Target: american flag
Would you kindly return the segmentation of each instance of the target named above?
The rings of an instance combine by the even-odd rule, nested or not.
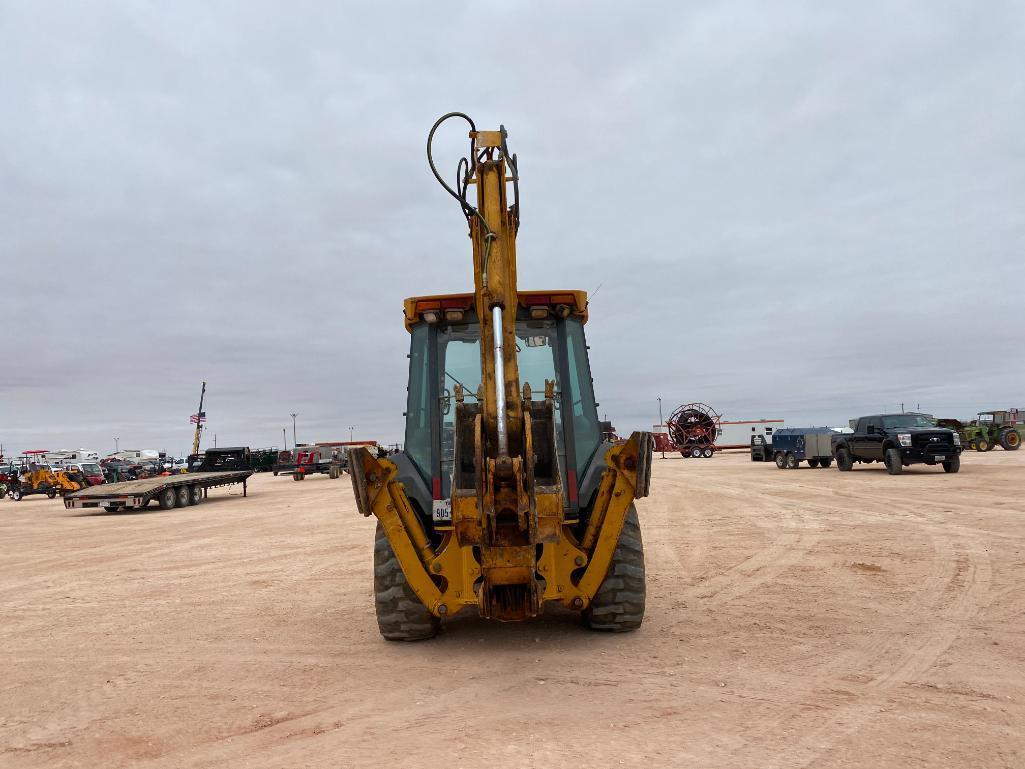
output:
[[[198,414],[194,414],[190,416],[190,423],[195,424],[199,424],[206,421],[207,418],[205,412],[199,412]]]

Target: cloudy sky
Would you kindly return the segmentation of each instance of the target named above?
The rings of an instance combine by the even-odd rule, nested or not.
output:
[[[521,288],[601,288],[593,300],[588,331],[600,409],[623,431],[657,422],[657,406],[704,400],[731,418],[785,418],[793,423],[843,423],[852,415],[909,405],[952,416],[1025,401],[1025,5],[999,2],[562,3],[56,2],[1,0],[0,13],[0,314],[5,338],[0,365],[0,438],[6,450],[67,447],[188,449],[201,379],[208,380],[207,411],[219,444],[277,445],[296,411],[299,440],[346,439],[351,424],[357,436],[401,441],[407,342],[400,302],[407,295],[464,290],[471,285],[469,245],[459,211],[431,177],[424,158],[425,135],[438,114],[466,110],[484,128],[506,124],[522,170],[523,221],[518,244]],[[449,176],[464,143],[454,128],[437,148]]]

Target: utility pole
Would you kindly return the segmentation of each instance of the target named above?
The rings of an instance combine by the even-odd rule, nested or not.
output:
[[[349,435],[350,440],[350,444],[353,440],[353,434],[354,426],[349,426],[349,430],[350,436]]]
[[[287,451],[287,435],[286,428],[282,428],[283,436],[283,450]]]
[[[196,426],[193,443],[193,454],[198,456],[199,452],[201,434],[205,417],[203,410],[203,404],[205,393],[206,382],[204,380],[202,384],[201,394],[198,411],[194,418]]]
[[[214,448],[218,447],[217,446],[217,435],[215,432],[214,437]]]
[[[297,446],[296,429],[296,421],[297,413],[290,413],[293,421],[293,442],[294,446]]]
[[[660,430],[664,425],[662,409],[662,401],[661,397],[658,397],[659,411],[659,420]],[[662,442],[663,448],[662,455],[662,459],[665,459],[664,445],[664,441]]]
[[[116,437],[114,438],[115,442],[115,452],[116,454],[119,450],[119,439],[120,438]]]

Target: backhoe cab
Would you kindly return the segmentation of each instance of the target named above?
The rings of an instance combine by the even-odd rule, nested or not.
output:
[[[633,500],[648,493],[652,436],[638,431],[625,441],[604,439],[593,391],[584,333],[588,312],[585,292],[570,290],[519,292],[516,285],[515,238],[519,223],[517,159],[507,153],[505,131],[477,131],[467,116],[453,112],[436,122],[428,141],[428,160],[439,181],[458,202],[468,222],[474,257],[474,293],[409,298],[404,303],[405,323],[411,339],[405,450],[382,460],[362,448],[349,451],[349,464],[359,512],[379,518],[375,556],[375,599],[380,630],[390,640],[414,640],[435,634],[441,618],[475,605],[483,617],[509,621],[535,617],[550,600],[582,612],[592,628],[625,631],[640,626],[644,609],[644,566],[640,532]],[[470,158],[462,160],[456,190],[440,179],[431,156],[431,141],[439,125],[452,116],[470,122]],[[476,206],[465,197],[469,186],[476,186]]]

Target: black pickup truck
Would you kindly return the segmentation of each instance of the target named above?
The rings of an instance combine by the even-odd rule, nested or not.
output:
[[[902,413],[862,417],[852,423],[855,432],[848,434],[838,434],[831,437],[831,448],[839,470],[850,471],[856,462],[883,462],[891,475],[900,474],[905,466],[916,464],[941,465],[946,473],[957,473],[960,467],[961,442],[957,431],[939,427],[932,415],[913,413]]]

